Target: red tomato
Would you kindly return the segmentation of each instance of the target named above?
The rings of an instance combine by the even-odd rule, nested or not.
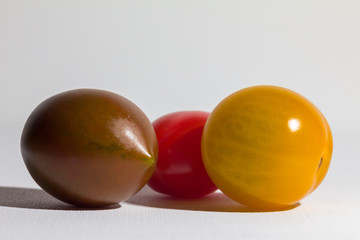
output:
[[[196,111],[183,111],[169,114],[162,117],[153,122],[153,125],[157,136],[159,147],[159,155],[155,171],[148,184],[153,189],[158,192],[170,195],[175,197],[188,198],[192,198],[201,197],[207,194],[214,192],[217,188],[210,179],[206,171],[202,160],[201,151],[201,141],[203,129],[209,114],[208,112]]]

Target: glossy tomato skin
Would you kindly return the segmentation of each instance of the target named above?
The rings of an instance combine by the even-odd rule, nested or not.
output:
[[[215,191],[217,188],[210,179],[204,167],[201,154],[201,139],[204,126],[209,115],[209,112],[195,111],[183,111],[169,114],[159,118],[153,124],[157,136],[159,147],[159,155],[155,171],[148,184],[155,191],[176,197],[183,198],[194,198],[201,197]]]
[[[329,167],[333,145],[331,131],[328,123],[323,115],[312,103],[302,96],[288,89],[272,86],[255,86],[238,91],[224,99],[211,113],[204,129],[202,144],[202,152],[205,166],[210,177],[222,192],[234,200],[257,209],[270,210],[285,209],[295,204],[316,189],[324,178]]]
[[[89,89],[77,89],[58,94],[42,102],[31,114],[25,124],[21,139],[21,150],[24,161],[32,177],[45,191],[64,202],[85,207],[100,207],[117,203],[130,197],[143,187],[151,176],[155,168],[158,149],[156,135],[151,123],[145,115],[136,105],[125,98],[113,93],[101,90]]]

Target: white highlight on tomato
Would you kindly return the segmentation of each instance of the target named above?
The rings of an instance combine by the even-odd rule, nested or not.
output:
[[[300,129],[300,125],[301,125],[299,120],[295,118],[291,118],[288,122],[288,126],[291,131],[294,132],[299,130]]]

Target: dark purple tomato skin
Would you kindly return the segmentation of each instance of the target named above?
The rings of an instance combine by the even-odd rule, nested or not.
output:
[[[151,123],[142,111],[133,103],[121,96],[104,90],[86,89],[77,89],[58,94],[42,102],[31,114],[25,124],[21,139],[21,151],[26,167],[33,178],[46,192],[67,203],[84,207],[100,207],[117,203],[127,199],[133,195],[145,185],[151,176],[155,168],[158,150],[156,135]]]
[[[210,179],[206,171],[202,160],[201,151],[201,141],[203,128],[209,115],[209,112],[195,111],[183,111],[169,114],[161,117],[152,123],[156,133],[159,146],[159,154],[156,169],[148,184],[154,190],[158,192],[180,198],[198,198],[213,192],[218,189]]]

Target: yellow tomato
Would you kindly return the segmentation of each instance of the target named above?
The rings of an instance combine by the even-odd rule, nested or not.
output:
[[[293,205],[316,189],[326,175],[330,162],[333,147],[331,130],[324,116],[311,102],[302,96],[288,89],[272,86],[255,86],[238,91],[224,99],[211,113],[205,126],[202,139],[202,151],[204,164],[210,177],[215,184],[224,194],[236,201],[254,208],[266,210],[274,210],[286,208]]]

